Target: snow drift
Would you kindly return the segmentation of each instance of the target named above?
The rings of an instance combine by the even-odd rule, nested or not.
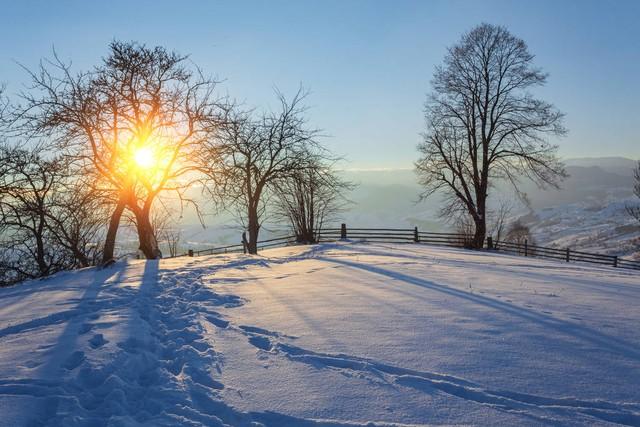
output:
[[[477,425],[640,425],[640,333],[640,276],[637,272],[416,245],[340,243],[269,250],[258,256],[234,255],[152,261],[128,261],[102,271],[86,269],[0,290],[0,425],[15,426],[243,425],[294,426],[470,424]]]

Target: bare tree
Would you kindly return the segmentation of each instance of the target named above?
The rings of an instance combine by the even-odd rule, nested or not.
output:
[[[215,199],[220,201],[225,208],[234,211],[248,231],[248,251],[252,254],[257,253],[257,241],[267,208],[267,203],[277,182],[299,170],[304,169],[309,154],[317,145],[316,139],[318,131],[308,128],[304,114],[306,109],[301,105],[306,94],[301,90],[289,101],[278,92],[280,111],[266,113],[255,119],[250,112],[232,112],[225,125],[219,131],[217,140],[207,143],[206,163],[209,170],[208,190]]]
[[[182,234],[180,230],[174,227],[168,227],[163,230],[160,234],[162,240],[166,246],[170,257],[174,257],[178,255],[180,244],[182,238]]]
[[[506,235],[506,241],[516,243],[522,244],[526,241],[531,245],[535,245],[535,241],[532,235],[529,227],[523,224],[520,220],[516,220],[509,228]]]
[[[95,178],[101,191],[110,193],[113,206],[103,254],[104,262],[112,259],[118,226],[125,208],[135,215],[140,249],[148,259],[159,256],[158,245],[150,220],[150,214],[154,202],[161,192],[172,191],[182,195],[190,185],[198,165],[196,152],[203,141],[210,139],[214,129],[219,104],[212,94],[216,82],[203,76],[199,70],[186,67],[186,57],[160,47],[152,48],[134,43],[112,42],[108,54],[102,64],[89,71],[73,75],[69,67],[54,54],[54,60],[42,63],[38,72],[29,72],[34,86],[21,95],[25,104],[17,114],[14,126],[25,134],[48,136],[63,150],[77,160],[76,164]]]
[[[448,221],[453,223],[455,232],[458,236],[451,239],[451,243],[456,244],[462,244],[462,247],[470,249],[473,248],[474,221],[466,211],[456,211]]]
[[[493,218],[492,229],[492,233],[495,238],[496,242],[501,241],[504,236],[505,232],[506,224],[508,216],[510,215],[513,209],[513,204],[507,199],[501,199],[499,205],[498,209],[490,213]]]
[[[109,217],[108,204],[80,179],[75,176],[71,176],[61,185],[57,186],[50,200],[50,207],[47,211],[47,224],[52,236],[56,240],[57,244],[72,254],[75,260],[75,267],[85,267],[96,265],[101,261],[102,251],[101,241],[104,242],[105,225]]]
[[[348,203],[347,193],[355,188],[353,184],[340,178],[333,168],[333,162],[317,156],[311,156],[305,168],[296,170],[276,183],[275,188],[276,201],[275,205],[277,216],[289,222],[298,242],[303,243],[317,243],[319,232],[325,223],[335,219],[338,214],[343,211]]]
[[[42,147],[26,149],[4,144],[0,148],[0,282],[7,284],[30,278],[43,277],[62,270],[93,265],[97,256],[97,239],[101,237],[104,218],[99,217],[100,210],[89,196],[76,191],[69,192],[68,166],[61,157],[46,155]]]
[[[54,161],[43,161],[38,154],[13,147],[2,146],[0,151],[0,222],[3,226],[1,246],[2,254],[2,265],[0,269],[4,272],[4,282],[19,281],[28,278],[42,277],[63,269],[65,265],[64,255],[51,250],[46,244],[47,236],[47,200],[60,177],[60,165]]]
[[[634,193],[640,200],[640,160],[634,172],[634,179],[635,181],[634,186]],[[627,212],[634,218],[640,222],[640,206],[632,206],[628,205],[626,208]]]
[[[455,211],[466,211],[474,221],[474,247],[482,247],[486,235],[487,203],[490,188],[495,180],[508,180],[516,190],[520,178],[527,177],[542,187],[549,185],[557,187],[560,180],[566,176],[563,165],[556,156],[556,147],[547,141],[546,136],[561,136],[567,132],[562,125],[563,115],[550,104],[531,95],[529,89],[546,84],[547,75],[533,65],[533,57],[524,41],[512,35],[504,27],[482,24],[462,36],[461,42],[448,49],[443,66],[437,67],[432,83],[433,90],[425,106],[426,130],[423,143],[418,147],[421,157],[415,164],[420,183],[424,188],[423,199],[441,190],[447,198],[442,213],[450,218]]]
[[[173,257],[178,255],[178,250],[181,238],[181,232],[176,226],[176,222],[174,218],[174,213],[170,206],[164,203],[159,203],[154,209],[152,213],[152,225],[156,238],[160,244],[161,247],[165,247],[169,256]]]

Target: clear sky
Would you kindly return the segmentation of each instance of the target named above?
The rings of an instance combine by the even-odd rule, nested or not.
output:
[[[0,19],[0,81],[7,84],[11,94],[29,81],[16,62],[33,68],[41,57],[49,56],[53,45],[63,59],[71,59],[78,70],[94,66],[107,51],[107,45],[112,39],[131,40],[163,46],[191,55],[192,60],[206,71],[223,79],[221,91],[250,105],[267,106],[272,103],[274,86],[289,95],[301,84],[311,90],[310,115],[314,124],[331,136],[325,143],[334,151],[347,157],[354,168],[411,168],[423,125],[422,108],[434,68],[442,60],[446,47],[456,42],[462,33],[482,22],[504,25],[528,43],[538,65],[550,74],[549,83],[538,95],[555,103],[567,116],[568,137],[557,141],[563,157],[617,156],[640,158],[640,1],[390,1],[293,1],[21,1],[3,1]]]

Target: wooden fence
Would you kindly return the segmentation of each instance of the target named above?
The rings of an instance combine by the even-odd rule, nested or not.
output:
[[[420,232],[417,227],[411,229],[391,228],[351,228],[347,229],[346,224],[342,224],[342,228],[329,228],[321,230],[318,234],[318,241],[332,241],[349,239],[393,243],[419,243],[455,247],[469,247],[471,242],[470,236],[454,233],[426,232]]]
[[[357,240],[390,243],[407,243],[422,244],[472,249],[472,236],[455,233],[429,232],[420,232],[417,227],[411,228],[347,228],[346,224],[342,224],[340,228],[326,228],[317,233],[316,238],[318,242],[325,242],[343,240]],[[610,266],[620,268],[640,270],[640,262],[621,258],[617,256],[576,251],[569,248],[562,249],[530,245],[525,241],[520,243],[501,241],[494,241],[488,236],[486,249],[520,256],[553,259],[566,262],[579,262]],[[190,250],[186,253],[178,256],[195,256],[239,252],[245,251],[243,243],[200,250]],[[258,241],[258,249],[287,246],[296,244],[296,236],[288,236]]]
[[[580,262],[603,265],[622,268],[640,270],[640,261],[629,260],[612,255],[599,254],[574,250],[567,248],[551,248],[528,244],[527,240],[521,243],[514,242],[498,241],[492,242],[491,238],[487,238],[487,247],[496,251],[501,251],[516,255],[560,260],[566,262]]]
[[[246,252],[245,244],[239,243],[239,244],[216,247],[198,250],[189,249],[187,253],[180,254],[170,258],[189,256],[191,257],[196,256],[210,255],[230,253],[239,253]],[[258,241],[256,246],[259,250],[268,248],[277,247],[288,246],[296,243],[296,236],[287,236]]]

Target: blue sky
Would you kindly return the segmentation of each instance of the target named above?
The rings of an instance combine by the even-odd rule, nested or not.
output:
[[[504,25],[528,43],[538,65],[550,74],[548,85],[537,93],[567,113],[566,124],[571,133],[557,142],[563,157],[616,156],[640,158],[640,1],[346,1],[258,1],[254,2],[182,1],[26,1],[5,2],[0,20],[0,81],[7,84],[11,94],[28,81],[16,61],[32,68],[55,47],[62,58],[71,59],[78,70],[95,65],[106,52],[107,44],[113,39],[134,40],[153,45],[162,45],[189,55],[204,70],[223,79],[221,91],[250,105],[268,107],[273,101],[274,86],[291,95],[301,83],[312,92],[309,100],[311,121],[331,136],[325,142],[331,149],[347,158],[353,168],[411,168],[423,128],[422,107],[435,66],[442,61],[446,47],[456,42],[462,33],[482,22]]]

